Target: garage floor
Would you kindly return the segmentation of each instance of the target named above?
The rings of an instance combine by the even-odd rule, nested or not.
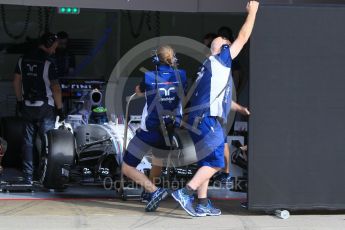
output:
[[[22,176],[22,174],[19,170],[11,168],[6,168],[3,175],[0,176],[0,180],[2,184],[0,184],[0,192],[2,188],[5,192],[0,193],[0,199],[55,199],[68,199],[73,198],[84,199],[113,198],[117,196],[113,189],[109,189],[109,185],[107,184],[105,190],[103,185],[94,186],[90,184],[81,186],[77,184],[70,185],[67,189],[62,192],[52,191],[48,191],[39,187],[36,188],[34,193],[29,192],[19,192],[16,190],[6,194],[6,187],[4,190],[4,182],[9,182],[16,185],[21,184],[18,182]],[[218,187],[209,187],[209,195],[210,197],[218,199],[222,198],[240,200],[246,200],[246,193],[234,192],[227,189],[221,189]],[[133,189],[128,192],[133,195],[141,195],[141,189]],[[112,183],[110,186],[115,186]],[[11,188],[14,189],[15,187]]]
[[[146,213],[143,211],[144,205],[137,201],[127,201],[101,199],[97,200],[60,200],[56,201],[48,200],[38,200],[24,201],[4,200],[0,201],[0,229],[33,229],[37,230],[42,229],[113,229],[199,229],[253,229],[257,230],[261,229],[270,230],[323,229],[327,230],[332,229],[337,229],[341,230],[345,229],[345,214],[340,214],[327,215],[321,214],[306,214],[292,215],[288,220],[283,220],[261,213],[251,213],[241,208],[238,201],[215,201],[215,204],[222,209],[223,215],[219,217],[192,218],[182,211],[172,199],[165,201],[159,209],[154,213]]]
[[[107,191],[102,188],[90,186],[88,187],[72,186],[66,192],[44,191],[40,191],[33,193],[22,192],[0,193],[0,229],[33,229],[37,230],[44,229],[101,229],[211,229],[232,229],[245,230],[249,229],[258,230],[305,230],[316,230],[345,229],[345,213],[293,213],[289,219],[285,220],[263,213],[258,213],[250,212],[240,207],[240,200],[214,200],[215,205],[222,209],[223,215],[219,217],[194,218],[187,215],[177,204],[172,198],[168,198],[155,213],[144,213],[144,204],[136,200],[124,201],[115,197],[114,189]]]

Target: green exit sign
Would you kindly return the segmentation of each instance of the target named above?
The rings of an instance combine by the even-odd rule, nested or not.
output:
[[[75,14],[75,15],[80,13],[80,8],[72,7],[59,7],[58,9],[58,13],[63,14]]]

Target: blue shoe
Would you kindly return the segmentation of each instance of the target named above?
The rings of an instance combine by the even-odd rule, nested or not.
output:
[[[168,196],[168,192],[167,189],[162,188],[158,188],[155,192],[149,194],[150,196],[150,198],[147,205],[145,209],[146,212],[151,212],[155,211],[158,207],[160,202]]]
[[[220,177],[220,181],[223,183],[227,183],[231,182],[231,176],[226,174],[224,174]]]
[[[181,206],[190,216],[196,217],[207,216],[205,215],[199,215],[195,210],[193,206],[193,203],[194,197],[186,194],[183,191],[183,189],[181,189],[174,191],[172,194],[172,196]]]
[[[221,210],[214,207],[209,199],[208,202],[207,206],[206,206],[199,204],[197,205],[195,210],[199,215],[210,216],[217,216],[221,215]]]
[[[230,189],[232,189],[233,184],[232,177],[228,174],[224,173],[220,173],[219,175],[215,177],[214,185],[218,187]]]
[[[222,178],[221,179],[220,181],[222,185],[227,187],[227,188],[231,189],[233,184],[232,177],[230,176],[226,176]]]
[[[149,202],[151,197],[150,194],[150,193],[143,191],[141,195],[141,202],[146,203],[148,203]]]

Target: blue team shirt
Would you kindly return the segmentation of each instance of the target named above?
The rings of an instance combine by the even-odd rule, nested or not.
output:
[[[158,65],[158,71],[150,71],[146,73],[143,81],[140,88],[145,91],[146,103],[143,111],[141,125],[141,129],[146,130],[156,130],[160,125],[159,115],[163,117],[165,123],[168,124],[174,122],[168,114],[175,116],[175,125],[179,125],[181,121],[182,117],[182,102],[179,96],[179,87],[182,87],[182,92],[184,96],[187,85],[186,76],[186,72],[180,69],[176,71],[171,67],[167,65]],[[179,83],[176,73],[178,73],[181,79],[181,83]],[[159,93],[160,97],[157,97],[157,88]]]
[[[197,85],[194,92],[191,97],[190,102],[189,114],[190,118],[194,118],[198,116],[210,116],[219,117],[226,121],[231,108],[232,92],[232,77],[231,73],[232,59],[230,53],[230,48],[228,45],[224,45],[221,49],[220,54],[212,56],[205,60],[201,68],[196,81]],[[221,91],[225,88],[225,91]]]

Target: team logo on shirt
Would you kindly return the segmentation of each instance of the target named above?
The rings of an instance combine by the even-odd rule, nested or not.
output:
[[[164,96],[164,97],[161,98],[162,103],[163,102],[168,101],[170,103],[172,103],[176,98],[175,96],[171,96],[172,93],[170,92],[176,92],[176,91],[175,87],[171,87],[167,89],[165,88],[161,88],[157,89],[161,92],[163,92]]]
[[[36,78],[37,74],[37,66],[36,64],[30,65],[31,64],[26,64],[26,67],[27,65],[29,71],[28,71],[27,75],[30,76],[35,76]]]
[[[163,88],[159,88],[159,92],[160,91],[164,92],[164,96],[166,97],[170,96],[171,91],[175,91],[175,87],[171,87],[167,89]]]

